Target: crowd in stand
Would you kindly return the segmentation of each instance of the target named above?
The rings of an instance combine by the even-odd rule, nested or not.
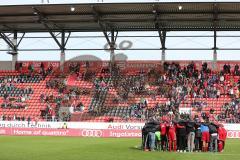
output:
[[[174,63],[170,64],[165,63],[164,68],[165,73],[161,79],[160,77],[160,82],[168,85],[165,89],[161,88],[160,91],[163,89],[162,94],[166,97],[170,99],[178,97],[173,102],[176,106],[169,104],[175,108],[179,106],[180,101],[185,101],[186,97],[197,98],[218,98],[222,95],[226,95],[232,98],[231,104],[228,104],[226,109],[223,113],[226,121],[231,122],[239,122],[239,112],[238,108],[239,100],[239,86],[238,82],[231,80],[230,85],[226,85],[225,78],[229,74],[236,76],[238,76],[239,72],[237,64],[234,70],[235,71],[231,72],[230,65],[224,65],[223,70],[219,73],[214,73],[207,67],[207,63],[202,64],[202,68],[199,72],[193,63],[189,64],[188,66],[181,69],[179,65]],[[202,107],[209,105],[204,102],[199,102],[197,106],[199,111],[202,111]],[[219,121],[220,117],[217,117]],[[176,101],[179,101],[177,104]]]
[[[78,87],[69,87],[67,84],[67,77],[69,76],[59,75],[60,76],[55,76],[55,78],[51,78],[50,80],[46,82],[46,88],[54,89],[57,90],[58,95],[52,95],[54,94],[46,95],[42,93],[40,96],[40,101],[43,103],[47,103],[47,107],[42,111],[42,117],[46,119],[49,119],[46,117],[52,117],[54,114],[54,118],[59,118],[58,112],[61,106],[62,107],[68,107],[70,112],[70,113],[77,112],[83,112],[85,108],[85,107],[81,101],[79,101],[80,97],[80,95],[86,95],[91,94],[89,90],[83,88],[81,89]],[[81,73],[80,70],[81,65],[78,63],[69,63],[68,68],[70,75],[75,74],[76,74],[77,78],[77,80],[87,80],[92,81],[92,77],[94,77],[94,73],[93,72],[89,70],[89,62],[86,62],[84,69],[86,70]],[[52,108],[55,108],[55,112],[51,112]],[[64,118],[68,120],[71,119],[69,117],[71,116],[68,116],[68,118]],[[63,114],[67,114],[64,111]],[[95,85],[99,84],[94,82],[96,84]],[[97,94],[94,95],[97,96]]]
[[[51,63],[47,68],[46,68],[43,62],[40,64],[40,68],[38,69],[34,67],[34,63],[32,63],[28,64],[27,69],[25,69],[24,71],[22,62],[18,62],[20,63],[16,63],[15,69],[21,73],[21,75],[26,75],[30,77],[32,77],[37,75],[43,77],[41,78],[45,78],[48,74],[49,75],[53,73],[53,67]]]
[[[113,99],[114,103],[124,101],[128,101],[128,98],[134,97],[136,95],[140,95],[143,97],[151,97],[155,101],[155,96],[160,96],[169,100],[164,104],[158,104],[157,102],[154,108],[142,107],[140,103],[133,104],[129,107],[136,108],[131,113],[130,117],[158,117],[170,113],[179,117],[179,105],[190,97],[192,100],[191,107],[196,109],[200,113],[204,110],[203,107],[208,107],[208,103],[196,99],[205,98],[210,98],[217,99],[223,96],[232,97],[232,101],[223,107],[222,113],[214,118],[220,121],[224,121],[232,123],[236,123],[239,122],[239,118],[240,111],[238,106],[239,104],[239,88],[240,90],[239,79],[236,81],[231,77],[240,75],[239,66],[235,64],[234,71],[231,70],[231,66],[226,64],[220,72],[213,71],[209,68],[207,63],[203,63],[201,69],[198,70],[193,62],[182,68],[178,63],[169,63],[165,62],[163,66],[163,70],[161,73],[155,69],[151,69],[149,72],[141,70],[137,75],[129,76],[117,72],[117,74],[113,74],[113,87],[117,88],[118,95]],[[149,85],[155,86],[155,89],[149,89]],[[208,117],[210,113],[203,113],[203,115]],[[213,113],[215,108],[211,108]]]
[[[76,74],[83,79],[86,80],[92,81],[95,89],[93,98],[98,99],[101,91],[112,87],[117,89],[117,96],[113,99],[114,103],[123,102],[127,103],[129,98],[135,97],[136,95],[142,97],[141,101],[134,104],[129,104],[131,109],[130,117],[135,117],[141,119],[147,119],[151,117],[158,118],[167,115],[174,118],[182,116],[187,117],[191,115],[180,115],[179,110],[180,104],[190,97],[192,100],[191,107],[196,108],[201,117],[206,117],[210,118],[214,115],[215,109],[211,107],[211,113],[204,113],[203,111],[209,104],[198,99],[201,98],[210,98],[217,99],[223,96],[229,97],[233,100],[223,106],[220,114],[213,118],[219,121],[224,121],[230,123],[238,123],[240,117],[239,98],[239,81],[235,81],[231,76],[240,76],[239,66],[236,64],[232,70],[229,64],[225,64],[220,72],[214,72],[208,67],[207,63],[203,63],[202,67],[198,70],[196,66],[193,62],[182,68],[178,63],[169,63],[165,62],[163,66],[163,70],[161,71],[152,68],[150,71],[142,70],[141,69],[137,75],[125,75],[121,73],[119,67],[115,66],[114,65],[111,71],[112,77],[112,84],[107,82],[104,77],[96,78],[95,74],[89,70],[89,63],[86,63],[85,71],[80,74],[80,67],[79,63],[70,63],[69,70],[71,74]],[[0,78],[0,94],[4,100],[4,104],[1,105],[2,108],[24,108],[28,107],[24,103],[30,96],[33,92],[32,87],[22,88],[16,88],[15,83],[27,83],[38,82],[43,79],[48,75],[53,73],[53,66],[51,65],[46,68],[42,62],[38,73],[32,63],[28,67],[28,73],[17,76],[11,76]],[[39,97],[41,102],[49,105],[46,109],[50,115],[49,111],[56,106],[57,110],[61,106],[72,106],[75,111],[82,111],[85,106],[81,103],[76,104],[72,102],[79,98],[80,94],[87,94],[87,90],[81,90],[78,88],[71,90],[67,87],[67,83],[66,76],[62,78],[53,78],[46,82],[46,88],[54,89],[58,91],[58,95],[47,95],[43,93]],[[157,102],[154,107],[149,107],[145,97],[150,97]],[[156,101],[156,96],[167,98],[167,102],[163,104]],[[8,100],[15,96],[15,104]],[[21,71],[23,66],[20,63],[17,69]],[[103,69],[102,73],[109,73],[109,70]],[[153,89],[149,86],[154,86],[154,89]]]
[[[9,116],[10,115],[6,116],[5,114],[2,114],[0,117],[0,121],[26,121],[30,122],[31,120],[31,119],[28,115],[28,117],[23,116],[19,116],[15,114],[14,113],[13,117]]]
[[[89,91],[85,89],[81,89],[78,87],[69,87],[67,86],[67,82],[65,78],[53,78],[46,82],[46,88],[50,88],[56,90],[58,94],[56,96],[52,93],[45,95],[43,92],[40,96],[40,101],[43,103],[47,103],[47,107],[43,110],[41,115],[44,119],[49,120],[59,118],[58,112],[61,106],[62,107],[68,107],[70,112],[70,113],[77,112],[83,112],[85,108],[85,107],[82,102],[75,102],[80,99],[80,95],[85,95],[89,94]]]
[[[78,63],[70,63],[69,65],[69,69],[70,73],[79,73],[80,69],[80,64]]]
[[[17,70],[21,73],[18,75],[7,75],[9,76],[0,77],[0,94],[3,98],[3,103],[1,104],[1,108],[6,109],[22,109],[27,110],[28,106],[27,102],[30,98],[31,100],[31,95],[34,92],[31,86],[32,85],[29,85],[25,87],[21,86],[21,84],[26,83],[38,83],[46,77],[46,75],[51,73],[52,71],[52,66],[49,66],[47,70],[44,69],[44,66],[42,62],[40,72],[36,71],[33,64],[29,64],[27,73],[26,71],[25,73],[22,69],[23,68],[22,63],[20,63],[16,65],[16,70]],[[31,119],[30,117],[20,116],[19,116],[15,114],[12,116],[8,115],[7,117],[4,113],[1,116],[1,120],[11,120],[22,121]]]
[[[1,108],[10,109],[16,109],[27,108],[27,106],[24,102],[32,97],[29,95],[33,94],[33,91],[31,87],[29,86],[28,86],[25,88],[18,88],[16,87],[17,83],[22,83],[28,80],[24,77],[20,76],[12,76],[8,77],[4,77],[1,79],[0,88],[0,96],[4,97],[3,98],[3,103],[1,104]]]
[[[46,82],[46,88],[57,89],[59,89],[57,90],[61,93],[63,93],[66,88],[66,79],[62,80],[63,79],[52,79]]]
[[[148,117],[147,107],[147,103],[146,99],[143,98],[139,101],[141,102],[137,104],[133,104],[131,107],[130,116],[131,118],[134,117],[144,120],[147,118],[145,117]]]
[[[240,123],[240,113],[239,111],[240,99],[238,99],[234,98],[230,103],[225,103],[222,107],[223,110],[222,111],[218,116],[217,119],[219,121],[223,121],[223,120],[227,123]]]

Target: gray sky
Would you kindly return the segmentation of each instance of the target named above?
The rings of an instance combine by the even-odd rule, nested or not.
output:
[[[213,48],[213,38],[167,38],[166,43],[166,48]],[[166,60],[212,60],[212,51],[200,51],[192,50],[190,51],[166,51]],[[19,52],[19,60],[60,60],[60,51],[50,51],[46,52],[40,51],[42,52]],[[92,39],[70,39],[66,47],[69,48],[103,48],[107,41],[103,38],[99,39]],[[161,60],[161,51],[157,51],[116,51],[116,54],[121,53],[126,54],[129,60]],[[133,42],[133,48],[160,48],[160,42],[158,38],[117,38],[117,44],[118,44],[125,40],[129,40]],[[24,39],[19,47],[22,48],[33,48],[37,49],[46,48],[52,49],[54,48],[58,48],[54,41],[51,39],[47,40],[37,39]],[[88,54],[94,55],[104,60],[109,60],[109,52],[101,51],[66,51],[66,60],[70,59],[76,56]],[[217,45],[219,48],[224,47],[239,48],[240,38],[218,38]],[[218,51],[218,60],[240,60],[239,51],[231,51]],[[40,4],[42,0],[0,0],[0,5],[32,4]],[[166,35],[213,35],[213,32],[170,32]],[[114,3],[121,2],[157,2],[157,0],[104,0],[105,3],[114,2]],[[157,32],[126,32],[124,33],[119,33],[119,35],[158,35]],[[98,0],[71,0],[71,3],[94,3],[98,2]],[[11,56],[5,53],[7,52],[2,52],[0,56],[0,61],[5,60],[11,60]],[[218,32],[217,35],[240,35],[240,32]],[[48,0],[52,3],[70,3],[69,0]],[[76,35],[104,35],[101,33],[73,33]],[[4,49],[8,48],[5,42],[0,39],[0,49]],[[177,2],[172,0],[162,0],[162,2]],[[178,2],[190,2],[189,0],[176,1]],[[204,0],[208,2],[214,2],[214,0]],[[27,34],[24,36],[35,36],[32,34]],[[43,33],[42,36],[50,35],[47,33]],[[195,2],[199,2],[199,0],[195,0]],[[223,0],[216,0],[221,1]],[[235,1],[237,0],[230,0]]]

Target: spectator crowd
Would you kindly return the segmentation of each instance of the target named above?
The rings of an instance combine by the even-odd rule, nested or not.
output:
[[[57,92],[47,94],[41,93],[39,97],[41,103],[46,106],[43,112],[42,117],[54,119],[58,116],[58,111],[61,106],[72,107],[74,111],[82,112],[86,107],[79,101],[79,97],[83,94],[90,94],[89,90],[76,87],[69,87],[67,83],[67,78],[69,74],[76,74],[78,80],[90,81],[93,85],[93,99],[99,101],[101,95],[103,91],[107,93],[109,89],[115,88],[117,93],[113,100],[113,104],[124,103],[129,105],[130,111],[129,118],[133,117],[144,120],[151,118],[160,118],[164,117],[168,119],[192,118],[197,117],[200,119],[212,119],[229,123],[239,123],[240,114],[239,101],[239,95],[240,83],[239,79],[240,73],[237,63],[234,67],[226,63],[220,71],[214,71],[209,68],[207,63],[203,63],[201,67],[196,67],[196,63],[192,62],[185,66],[180,66],[180,64],[173,62],[165,62],[161,68],[141,69],[133,74],[129,73],[123,73],[118,66],[114,65],[112,69],[104,68],[100,71],[102,76],[98,76],[90,68],[89,61],[83,67],[78,63],[70,63],[68,69],[70,73],[66,75],[55,75],[52,64],[47,67],[42,62],[38,71],[31,63],[27,68],[27,72],[23,72],[21,62],[17,67],[21,74],[16,76],[12,76],[0,77],[0,94],[3,98],[2,108],[24,109],[28,108],[27,102],[30,98],[34,91],[30,85],[22,89],[16,84],[27,83],[38,83],[43,80],[48,76],[54,77],[46,81],[46,89],[52,89]],[[212,105],[210,111],[204,109],[210,106],[207,101],[203,101],[200,99],[213,99],[217,100],[222,97],[227,97],[231,99],[222,106],[220,113],[216,115],[216,109]],[[195,109],[198,114],[179,113],[180,107],[191,98],[191,108]],[[128,104],[128,100],[137,96],[142,99],[133,103]],[[157,97],[166,99],[165,103],[158,102]],[[148,104],[149,99],[155,103],[154,106]],[[111,80],[104,75],[111,75]]]

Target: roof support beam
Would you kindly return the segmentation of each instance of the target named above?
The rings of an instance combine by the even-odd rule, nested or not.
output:
[[[161,44],[162,48],[161,49],[165,50],[166,48],[165,44],[166,40],[166,31],[162,31],[158,29],[158,32]]]
[[[165,52],[166,48],[165,44],[166,40],[166,30],[160,29],[159,18],[159,14],[158,10],[156,6],[153,6],[153,12],[155,15],[154,21],[155,25],[155,28],[158,32],[159,37],[161,45],[162,52],[161,54],[161,58],[162,64],[165,62],[166,54]]]
[[[62,34],[61,37],[61,42],[60,46],[62,46],[60,48],[63,53],[65,50],[65,32],[63,31],[60,33]]]
[[[212,4],[214,5],[213,8],[214,9],[213,14],[213,19],[214,35],[214,40],[213,55],[213,69],[217,68],[216,67],[217,57],[217,32],[216,28],[217,28],[218,12],[218,8],[217,3]]]
[[[115,49],[115,45],[117,38],[118,34],[118,30],[116,33],[116,37],[115,35],[115,31],[112,27],[110,34],[111,35],[110,39],[109,36],[107,32],[107,25],[102,22],[100,16],[101,18],[101,16],[94,6],[92,6],[92,10],[95,17],[95,20],[99,25],[102,30],[103,33],[106,39],[108,44],[110,47],[110,63],[111,61],[110,68],[110,72],[112,75],[112,71],[115,63],[115,52],[114,54],[116,47]]]
[[[65,33],[63,30],[61,33],[61,45],[60,50],[61,48],[60,59],[60,70],[63,71],[64,71],[65,57]]]
[[[62,51],[63,47],[60,43],[56,37],[56,35],[54,34],[46,23],[43,23],[43,24],[48,31],[49,33],[52,37],[58,46]]]
[[[15,70],[16,64],[18,60],[18,47],[17,40],[18,32],[16,31],[14,31],[13,36],[13,40],[11,41],[13,44],[15,49],[13,50],[12,55],[12,67],[11,65],[12,70]]]
[[[107,33],[107,29],[105,28],[107,28],[106,24],[104,25],[100,18],[100,14],[99,13],[93,5],[92,6],[91,5],[92,9],[94,15],[96,23],[97,22],[101,29],[106,39],[108,44],[109,44],[110,47],[111,45],[111,39],[110,41],[109,37]]]
[[[166,57],[166,51],[165,53],[166,48],[165,44],[166,40],[166,31],[160,31],[160,29],[158,29],[159,39],[160,37],[160,42],[162,46],[161,50],[162,49],[161,61],[162,59],[162,65],[165,61]]]
[[[37,9],[33,7],[34,12],[36,13],[39,18],[39,22],[42,23],[52,37],[62,52],[63,49],[64,51],[64,43],[61,44],[58,40],[57,38],[57,34],[56,36],[52,31],[52,30],[47,23],[47,19],[46,16],[45,16]],[[55,24],[54,24],[55,26],[57,25]],[[64,35],[65,36],[65,32]],[[65,41],[65,37],[64,38]],[[63,37],[63,34],[62,35]]]
[[[64,48],[65,48],[69,39],[71,35],[71,32],[69,32],[66,40],[64,43]]]
[[[115,62],[115,52],[114,54],[116,47],[115,49],[115,44],[117,37],[118,31],[115,37],[115,34],[114,29],[112,29],[111,32],[111,39],[110,46],[110,50],[111,54],[110,52],[111,56],[110,54],[110,60],[112,64],[112,66]]]
[[[213,49],[216,50],[217,48],[217,32],[218,31],[214,30],[214,45]]]
[[[24,32],[19,41],[17,44],[17,48],[19,46],[25,35],[25,32]]]
[[[159,35],[161,45],[163,50],[167,49],[166,48],[165,46],[166,38],[166,32],[163,28],[162,30],[163,27],[159,24],[160,19],[159,15],[160,17],[157,6],[154,5],[153,8],[153,12],[155,17],[154,18],[155,29],[158,31],[158,35]]]
[[[14,30],[14,29],[5,24],[1,25],[7,29],[12,30]]]
[[[102,23],[99,21],[98,20],[98,24],[99,24],[106,39],[110,47],[111,43],[111,42],[109,38],[106,30]]]
[[[213,49],[216,50],[217,48],[217,32],[216,28],[217,28],[218,14],[218,8],[216,3],[212,4],[215,6],[213,6],[214,10],[213,17],[213,21],[214,35],[214,45]]]
[[[17,51],[17,48],[9,38],[7,35],[1,32],[0,31],[0,36],[8,45],[13,51]]]
[[[37,8],[33,7],[31,8],[33,8],[33,12],[37,15],[39,19],[38,22],[43,23],[43,22],[47,24],[48,23],[52,23],[54,27],[55,27],[60,30],[64,30],[55,23],[51,21],[47,18],[47,16],[40,12]]]

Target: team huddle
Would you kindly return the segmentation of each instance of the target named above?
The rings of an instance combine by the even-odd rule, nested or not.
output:
[[[154,150],[163,151],[170,151],[187,152],[185,151],[192,152],[221,152],[224,150],[225,142],[227,136],[227,132],[222,124],[213,123],[207,122],[209,123],[205,122],[185,121],[182,120],[177,122],[174,121],[168,122],[165,121],[160,123],[155,121],[152,121],[145,124],[142,130],[142,148],[146,151],[156,151]]]

